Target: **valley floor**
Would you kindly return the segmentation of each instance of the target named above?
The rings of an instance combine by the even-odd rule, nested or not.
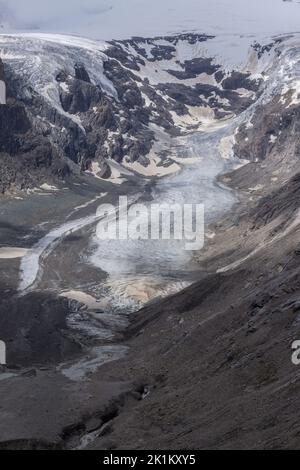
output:
[[[253,164],[248,165],[220,178],[240,191],[241,204],[209,228],[215,235],[208,243],[207,249],[196,257],[202,272],[197,282],[174,296],[153,302],[132,316],[127,332],[116,336],[117,350],[108,343],[100,352],[102,362],[108,361],[99,369],[99,356],[85,362],[75,337],[67,333],[62,338],[60,334],[69,306],[48,294],[44,297],[43,291],[30,293],[21,299],[24,323],[17,344],[27,360],[27,366],[17,370],[10,369],[0,375],[1,407],[0,448],[143,449],[247,449],[299,448],[299,420],[297,402],[300,384],[300,371],[291,361],[291,344],[299,338],[299,294],[300,282],[299,259],[299,176],[295,176],[278,189],[265,186],[259,194],[251,190],[251,179],[255,178]],[[5,284],[5,297],[1,303],[2,312],[9,311],[12,324],[20,311],[20,305],[11,304],[10,299],[14,286]],[[8,280],[16,279],[19,260],[0,259]],[[27,344],[34,344],[34,354],[39,354],[43,365],[29,367],[32,357]],[[62,367],[52,365],[69,358],[68,373],[61,374]],[[81,370],[90,367],[87,378],[79,381]],[[6,232],[13,236],[14,228],[7,223]],[[263,173],[262,164],[257,163],[255,172]],[[241,188],[241,172],[246,183]],[[32,328],[28,330],[28,321],[31,317]],[[43,345],[47,336],[47,348]]]

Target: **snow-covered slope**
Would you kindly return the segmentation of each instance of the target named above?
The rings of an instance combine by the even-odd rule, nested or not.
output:
[[[58,0],[49,1],[45,0],[10,0],[3,15],[7,27],[6,32],[26,30],[36,31],[38,28],[42,31],[77,34],[99,39],[123,39],[133,36],[155,36],[193,31],[210,34],[253,35],[257,38],[262,35],[294,32],[299,30],[300,14],[300,7],[297,1],[269,0],[154,0],[75,0],[62,2]]]

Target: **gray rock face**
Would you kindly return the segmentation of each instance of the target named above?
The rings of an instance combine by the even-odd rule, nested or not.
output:
[[[251,80],[251,74],[247,73],[243,73],[235,71],[233,71],[229,76],[222,81],[222,85],[225,90],[235,90],[241,88],[248,90],[257,92],[259,88],[260,82],[259,80]]]
[[[213,59],[201,58],[196,58],[191,60],[186,60],[183,65],[184,70],[182,71],[168,70],[169,73],[179,79],[184,80],[194,78],[203,73],[210,75],[212,75],[217,72],[221,67],[213,64]]]
[[[276,95],[270,102],[258,107],[254,115],[251,120],[250,125],[246,123],[240,126],[239,131],[236,137],[237,144],[235,148],[235,152],[238,157],[252,161],[253,159],[264,160],[268,158],[271,153],[276,151],[284,153],[287,147],[287,142],[289,142],[290,149],[295,149],[294,157],[299,157],[300,153],[299,123],[300,111],[299,106],[282,102],[281,96]],[[294,160],[290,158],[290,163]]]
[[[78,80],[84,81],[88,83],[91,83],[89,75],[85,68],[83,64],[77,63],[76,63],[74,67],[75,71],[75,78]]]
[[[0,58],[0,105],[5,104],[6,104],[6,85],[4,79],[4,67],[2,62]]]
[[[4,80],[5,76],[4,78],[4,66],[2,61],[0,58],[0,80]]]

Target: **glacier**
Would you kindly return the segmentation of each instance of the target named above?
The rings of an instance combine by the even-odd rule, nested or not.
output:
[[[186,31],[199,31],[213,34],[262,35],[295,32],[299,30],[300,10],[298,2],[287,2],[280,0],[209,0],[188,0],[184,2],[180,0],[154,0],[150,2],[146,0],[104,0],[96,2],[92,0],[85,1],[81,0],[72,1],[72,7],[66,2],[39,0],[29,0],[25,2],[18,0],[10,0],[9,5],[0,18],[3,32],[30,31],[37,31],[76,34],[92,37],[98,39],[123,39],[133,36],[140,36],[144,37],[157,35],[170,34]]]

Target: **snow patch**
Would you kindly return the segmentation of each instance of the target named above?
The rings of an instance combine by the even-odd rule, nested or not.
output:
[[[234,153],[233,149],[236,142],[235,139],[235,135],[233,134],[234,135],[227,136],[221,139],[219,146],[219,150],[221,157],[225,159],[225,160],[229,160],[233,158],[234,157]]]
[[[15,259],[24,257],[29,251],[29,250],[24,248],[8,247],[0,247],[0,259]]]

